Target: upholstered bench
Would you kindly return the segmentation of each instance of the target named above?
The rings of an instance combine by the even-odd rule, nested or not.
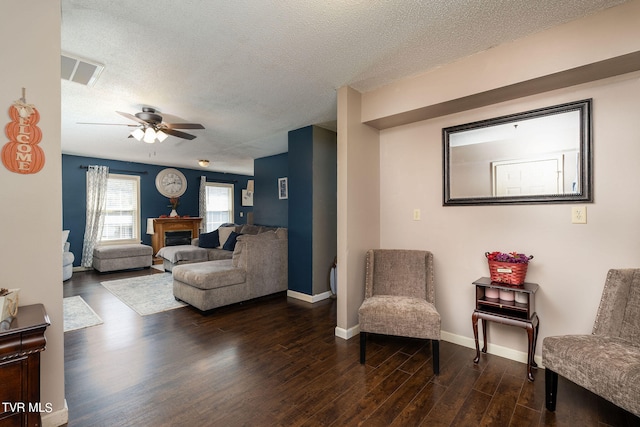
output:
[[[129,269],[140,268],[149,268],[152,264],[152,255],[153,251],[151,246],[140,244],[124,244],[122,245],[105,245],[94,248],[93,255],[93,268],[100,272],[106,272]]]

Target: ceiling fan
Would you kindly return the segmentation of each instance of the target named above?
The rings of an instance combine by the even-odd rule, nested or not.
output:
[[[78,123],[81,124],[111,125],[122,125],[124,126],[137,127],[128,137],[149,143],[153,143],[157,141],[162,142],[169,135],[188,140],[193,140],[197,136],[177,130],[178,129],[205,129],[203,125],[194,123],[168,123],[164,122],[163,118],[154,108],[148,107],[143,107],[141,112],[130,114],[125,112],[115,111],[120,115],[138,123],[136,124],[86,123]]]

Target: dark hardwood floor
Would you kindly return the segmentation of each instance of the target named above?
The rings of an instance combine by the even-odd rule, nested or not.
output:
[[[359,363],[359,341],[357,337],[347,341],[335,337],[336,300],[327,300],[313,305],[286,298],[284,294],[219,309],[205,315],[189,307],[141,317],[101,286],[98,282],[160,272],[151,270],[101,275],[94,272],[75,273],[72,279],[64,283],[64,297],[79,295],[105,320],[102,325],[65,333],[65,377],[70,426],[340,426],[360,424],[370,426],[623,426],[640,425],[639,419],[585,390],[560,378],[557,410],[553,413],[544,410],[544,371],[536,372],[536,382],[526,381],[526,365],[492,355],[484,355],[477,366],[473,362],[475,350],[446,342],[441,343],[441,374],[433,376],[430,346],[416,340],[375,336],[369,342],[366,366]]]

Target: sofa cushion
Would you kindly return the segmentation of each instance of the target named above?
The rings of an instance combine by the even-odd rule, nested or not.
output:
[[[158,251],[157,256],[162,258],[172,263],[176,263],[186,261],[190,262],[207,261],[208,259],[208,254],[207,249],[191,245],[177,245],[173,246],[165,246]]]
[[[244,235],[245,234],[249,234],[254,235],[259,233],[262,227],[254,225],[246,224],[240,229],[240,233]]]
[[[542,353],[544,366],[560,375],[593,392],[636,414],[640,414],[640,363],[640,346],[629,341],[616,337],[596,335],[568,335],[562,336],[544,337]]]
[[[223,248],[222,247],[226,242],[232,232],[236,232],[237,231],[235,226],[222,226],[218,228],[219,236],[219,241],[220,243],[219,248]]]
[[[277,236],[275,231],[269,231],[254,235],[242,235],[238,236],[234,251],[232,257],[234,267],[239,267],[243,268],[246,267],[246,259],[247,255],[246,244],[254,240],[276,240]]]
[[[440,315],[432,304],[421,298],[417,298],[401,296],[377,295],[365,299],[359,310],[359,316],[360,330],[367,332],[372,331],[387,335],[395,335],[426,339],[440,339],[441,327]]]
[[[237,239],[241,234],[234,231],[231,233],[226,241],[223,246],[222,249],[230,251],[233,251],[235,248]]]
[[[203,233],[199,235],[198,242],[198,246],[202,248],[216,248],[220,246],[219,233],[218,229],[208,233]]]
[[[275,231],[268,231],[262,233],[253,235],[249,234],[249,235],[240,234],[237,238],[237,242],[244,241],[249,241],[254,239],[258,239],[273,240],[277,239],[277,236]]]
[[[228,260],[210,261],[199,263],[177,266],[173,268],[173,279],[203,290],[219,288],[244,283],[246,279],[246,272],[244,269],[234,268],[230,259]]]
[[[208,257],[208,261],[222,260],[227,259],[231,259],[232,257],[233,251],[228,251],[223,249],[217,248],[208,248],[210,249],[206,249]]]

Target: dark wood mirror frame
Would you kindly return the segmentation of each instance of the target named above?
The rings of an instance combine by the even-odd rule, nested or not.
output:
[[[478,205],[531,204],[560,203],[578,203],[593,202],[592,139],[592,99],[578,101],[534,110],[466,124],[443,128],[443,206]],[[575,175],[577,179],[577,188],[571,191],[554,194],[500,195],[466,195],[460,196],[452,195],[452,173],[455,169],[452,165],[452,146],[451,141],[453,137],[464,132],[491,128],[511,123],[516,129],[523,121],[552,116],[576,111],[578,118],[579,143],[576,148],[577,156]],[[489,180],[494,180],[493,171],[489,170]],[[487,169],[490,162],[482,166]],[[453,179],[462,179],[459,177],[453,177]],[[543,128],[539,131],[543,135]],[[495,184],[485,183],[490,186]]]

